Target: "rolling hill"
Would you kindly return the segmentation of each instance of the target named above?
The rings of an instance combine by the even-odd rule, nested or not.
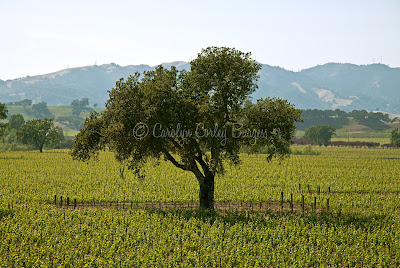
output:
[[[394,68],[381,64],[362,65],[331,63],[322,65],[296,72],[289,71],[282,68],[263,64],[260,73],[259,88],[252,96],[253,100],[268,97],[279,97],[287,99],[301,109],[340,109],[345,111],[360,110],[365,109],[371,111],[378,110],[396,114],[400,114],[400,68]],[[44,101],[51,105],[69,105],[72,100],[87,97],[90,101],[90,106],[96,103],[102,108],[108,97],[107,91],[111,89],[120,78],[125,78],[134,73],[151,70],[156,67],[147,65],[138,65],[122,66],[112,63],[108,64],[81,67],[66,69],[53,73],[4,81],[0,80],[0,102],[13,102],[25,99],[31,99],[36,103]],[[175,66],[179,69],[190,69],[190,63],[180,61],[162,64],[166,67]]]

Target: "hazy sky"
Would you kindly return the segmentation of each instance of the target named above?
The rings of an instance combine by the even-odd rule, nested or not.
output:
[[[329,62],[348,62],[358,64],[367,64],[379,62],[395,67],[400,67],[400,0],[353,1],[349,0],[311,1],[254,1],[250,0],[242,1],[173,1],[122,1],[118,0],[102,1],[20,1],[0,0],[0,79],[8,79],[47,73],[71,67],[109,63],[113,62],[123,66],[141,64],[155,65],[178,60],[189,61],[206,46],[230,46],[246,52],[250,51],[258,62],[282,67],[294,71]]]

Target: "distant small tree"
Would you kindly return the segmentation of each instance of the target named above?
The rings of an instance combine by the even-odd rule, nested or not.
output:
[[[22,115],[23,114],[15,114],[10,117],[8,127],[9,130],[14,129],[19,130],[21,126],[25,123],[25,121]]]
[[[327,125],[317,125],[310,128],[305,131],[304,139],[313,141],[317,142],[319,146],[323,145],[325,146],[329,145],[332,135],[334,135],[336,130],[333,126]]]
[[[8,111],[5,104],[0,102],[0,120],[8,118],[7,117],[7,115]]]
[[[32,100],[28,99],[24,99],[24,100],[17,102],[15,102],[15,105],[22,105],[24,108],[25,110],[26,106],[31,106],[32,104]]]
[[[76,99],[71,102],[70,106],[73,108],[72,113],[73,115],[77,117],[80,116],[81,112],[82,112],[85,110],[90,110],[86,107],[89,105],[89,99],[87,98],[83,98],[80,100]]]
[[[96,103],[94,103],[93,106],[95,108],[99,105]]]
[[[46,119],[35,119],[27,121],[24,125],[23,124],[17,133],[17,136],[20,141],[25,144],[29,144],[33,145],[42,152],[44,145],[54,144],[62,141],[63,137],[63,130],[59,127],[54,127],[53,119],[49,119],[45,118]]]
[[[397,145],[395,146],[400,147],[400,133],[398,129],[398,128],[394,129],[393,129],[391,133],[391,143]]]
[[[9,129],[5,135],[4,142],[6,142],[10,144],[16,143],[18,141],[16,133],[17,133],[17,130],[15,129],[11,129],[10,131]]]
[[[4,104],[0,102],[0,120],[6,119],[7,117],[8,111],[5,104]],[[0,123],[0,138],[3,134],[3,130],[6,128],[7,124],[3,123]]]
[[[36,118],[41,119],[48,118],[52,118],[53,116],[53,115],[49,109],[48,110],[47,103],[45,102],[41,102],[37,104],[33,104],[32,107],[33,114]]]

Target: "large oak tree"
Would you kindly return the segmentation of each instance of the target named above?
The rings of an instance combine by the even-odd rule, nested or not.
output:
[[[107,149],[115,153],[117,160],[129,163],[129,168],[140,174],[145,162],[151,158],[162,158],[170,162],[178,168],[193,173],[199,184],[200,207],[210,209],[214,209],[214,181],[216,173],[223,173],[225,160],[239,164],[241,147],[248,147],[255,152],[262,148],[268,151],[268,160],[275,156],[287,155],[291,138],[295,130],[295,122],[299,121],[301,112],[285,100],[268,98],[259,100],[254,104],[246,100],[257,89],[258,72],[262,66],[252,59],[250,53],[244,53],[231,48],[219,47],[210,47],[201,51],[191,63],[191,70],[178,72],[174,66],[169,70],[159,66],[153,71],[144,72],[143,78],[139,73],[116,82],[116,86],[109,93],[109,99],[106,104],[106,110],[101,114],[94,112],[85,120],[84,128],[77,134],[72,154],[73,158],[85,161],[97,155],[99,151]]]

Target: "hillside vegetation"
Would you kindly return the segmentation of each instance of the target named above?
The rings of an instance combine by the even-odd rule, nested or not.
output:
[[[10,105],[8,106],[7,107],[9,116],[10,116],[14,114],[22,114],[25,120],[29,120],[37,118],[33,115],[32,107],[31,106],[27,107],[11,105]],[[70,106],[48,106],[48,108],[52,114],[53,114],[55,119],[56,119],[63,116],[72,116],[72,107]],[[81,113],[80,117],[84,118],[89,115],[90,111],[85,111]],[[100,112],[104,110],[103,108],[95,108],[91,107],[89,108],[97,112]]]
[[[373,118],[369,115],[377,113],[370,113],[366,112],[362,115],[370,117],[362,120],[353,117],[354,113],[364,111],[354,111],[349,113],[339,110],[309,110],[303,110],[304,123],[297,123],[298,132],[296,136],[301,136],[304,134],[304,130],[316,125],[333,125],[336,129],[336,137],[345,138],[390,138],[391,129],[400,128],[400,123],[398,119],[386,117],[384,115]],[[64,130],[73,133],[80,129],[63,125],[58,119],[65,117],[73,117],[72,108],[71,106],[47,106],[52,115],[58,125],[63,127]],[[32,110],[32,106],[12,105],[8,105],[8,119],[11,115],[18,114],[22,114],[25,120],[36,119]],[[102,112],[105,108],[100,108],[88,107],[88,110],[83,110],[79,116],[82,120],[90,114],[90,111]],[[2,122],[7,122],[7,120],[3,120]],[[383,117],[386,122],[382,121]]]
[[[296,72],[290,71],[279,67],[263,64],[259,73],[260,77],[258,84],[259,88],[252,94],[253,100],[269,97],[278,97],[286,99],[295,104],[297,109],[339,109],[349,111],[365,109],[370,111],[379,110],[396,114],[400,114],[400,93],[398,85],[400,84],[400,68],[394,68],[381,64],[362,65],[330,63]],[[141,65],[120,66],[114,63],[65,69],[53,73],[4,81],[0,81],[0,101],[5,102],[12,102],[19,101],[24,98],[31,99],[35,103],[46,102],[50,105],[68,105],[75,99],[87,98],[102,107],[108,98],[107,91],[112,89],[120,78],[125,78],[138,72],[154,70],[155,66]],[[167,69],[174,65],[179,70],[190,70],[190,64],[186,62],[173,62],[163,64]]]

